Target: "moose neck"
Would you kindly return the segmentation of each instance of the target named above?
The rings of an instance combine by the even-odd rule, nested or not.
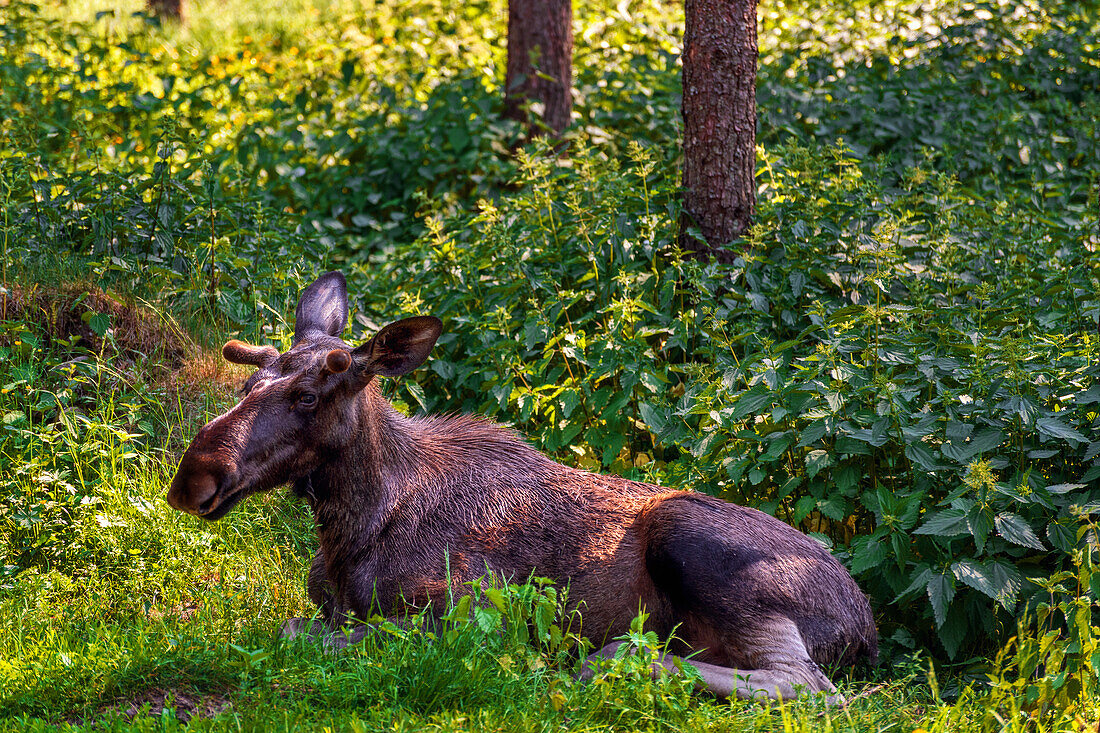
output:
[[[370,532],[384,525],[400,499],[404,478],[414,471],[421,450],[411,421],[397,412],[381,394],[373,380],[357,395],[354,415],[350,419],[345,443],[339,449],[327,451],[327,459],[311,474],[295,483],[295,491],[309,499],[319,530],[343,531],[352,527]]]

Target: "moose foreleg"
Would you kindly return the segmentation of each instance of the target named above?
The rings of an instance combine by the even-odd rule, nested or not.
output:
[[[292,639],[304,634],[311,641],[321,643],[327,651],[337,651],[361,640],[369,630],[368,626],[361,622],[345,626],[351,620],[346,608],[340,603],[334,586],[328,577],[323,553],[319,549],[311,564],[306,585],[307,593],[320,612],[318,617],[311,618],[297,617],[288,619],[282,626],[278,634],[280,638]]]

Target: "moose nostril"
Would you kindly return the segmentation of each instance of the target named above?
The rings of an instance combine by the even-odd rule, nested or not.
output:
[[[177,475],[170,488],[167,497],[168,504],[177,510],[192,513],[213,497],[217,491],[218,483],[214,476],[210,473],[204,471],[188,475]]]
[[[212,474],[206,473],[202,473],[197,475],[192,476],[189,482],[189,491],[192,507],[200,507],[216,494],[217,490],[217,482]]]

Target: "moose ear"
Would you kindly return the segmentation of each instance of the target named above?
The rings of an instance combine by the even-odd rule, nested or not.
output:
[[[225,359],[232,363],[255,366],[261,368],[269,366],[279,358],[279,352],[271,346],[253,346],[237,340],[231,340],[224,344],[222,352]]]
[[[347,326],[348,310],[345,278],[341,272],[334,271],[322,275],[303,291],[296,309],[295,335],[292,342],[296,344],[311,333],[320,332],[325,335],[339,337]]]
[[[408,373],[424,362],[442,331],[442,322],[437,318],[429,316],[417,316],[400,320],[386,326],[369,341],[352,352],[352,357],[359,371],[366,376],[378,374],[385,376],[396,376]]]

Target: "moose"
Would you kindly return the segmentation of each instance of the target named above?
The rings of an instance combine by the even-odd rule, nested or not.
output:
[[[284,627],[285,636],[306,632],[334,643],[343,625],[376,613],[401,620],[420,608],[443,615],[452,587],[481,581],[488,570],[508,578],[546,577],[568,589],[569,604],[580,611],[583,635],[603,646],[592,659],[612,655],[617,645],[606,641],[626,633],[641,607],[648,613],[647,628],[672,638],[669,651],[656,663],[674,671],[687,660],[701,673],[702,686],[717,696],[791,698],[802,691],[836,692],[818,665],[835,667],[876,660],[877,636],[869,603],[847,571],[821,544],[768,514],[689,490],[677,490],[579,470],[550,460],[504,426],[473,416],[405,417],[382,396],[376,377],[402,376],[424,363],[443,328],[440,319],[421,315],[391,322],[364,344],[352,348],[341,339],[349,316],[344,275],[331,271],[317,279],[299,296],[292,347],[285,353],[232,340],[222,348],[226,360],[258,368],[242,386],[240,403],[201,428],[183,456],[166,498],[172,507],[208,520],[220,519],[245,497],[289,483],[311,506],[320,545],[306,581],[309,597],[319,607],[318,622],[292,618]]]

